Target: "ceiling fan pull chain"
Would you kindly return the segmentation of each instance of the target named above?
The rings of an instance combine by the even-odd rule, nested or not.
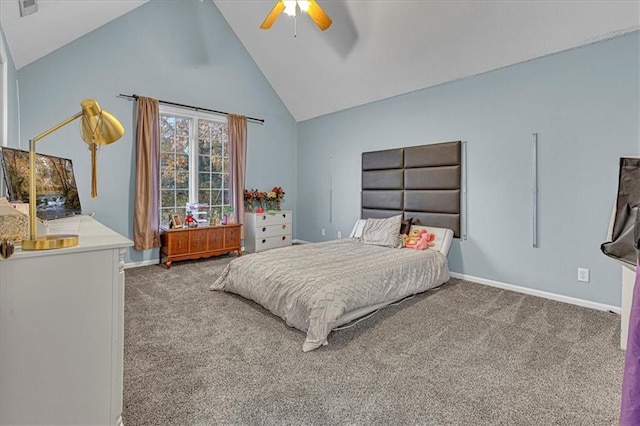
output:
[[[298,37],[297,36],[297,17],[295,14],[293,18],[294,26],[294,38]]]

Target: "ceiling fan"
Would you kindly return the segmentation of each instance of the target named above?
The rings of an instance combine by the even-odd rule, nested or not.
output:
[[[324,31],[331,26],[332,22],[331,18],[325,13],[315,0],[279,0],[260,26],[261,29],[269,29],[274,23],[280,14],[284,11],[284,13],[295,18],[298,6],[302,12],[306,12],[321,30]]]

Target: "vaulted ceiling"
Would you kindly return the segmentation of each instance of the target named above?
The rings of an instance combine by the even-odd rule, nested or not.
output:
[[[333,25],[322,33],[305,14],[295,19],[282,14],[270,30],[260,30],[259,25],[275,4],[276,0],[212,0],[296,120],[301,121],[337,111],[477,74],[640,29],[640,1],[547,1],[343,0],[317,0],[333,20]],[[20,68],[143,4],[148,0],[38,0],[39,12],[23,18],[19,17],[18,0],[0,0],[0,18],[16,67]]]

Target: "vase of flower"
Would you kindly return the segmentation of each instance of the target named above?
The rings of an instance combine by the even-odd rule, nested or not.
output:
[[[284,190],[280,187],[274,187],[271,193],[274,194],[275,202],[275,206],[277,211],[281,211],[281,204],[285,194]]]
[[[244,189],[244,199],[245,211],[249,212],[253,212],[254,194],[254,190],[250,190]]]
[[[274,213],[275,211],[275,200],[271,198],[267,198],[267,212],[270,213]]]

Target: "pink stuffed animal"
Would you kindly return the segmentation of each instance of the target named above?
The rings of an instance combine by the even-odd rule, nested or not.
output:
[[[427,232],[427,230],[422,229],[419,240],[414,244],[407,244],[406,247],[411,248],[418,250],[424,250],[435,245],[434,241],[435,239],[435,234],[431,234]]]

